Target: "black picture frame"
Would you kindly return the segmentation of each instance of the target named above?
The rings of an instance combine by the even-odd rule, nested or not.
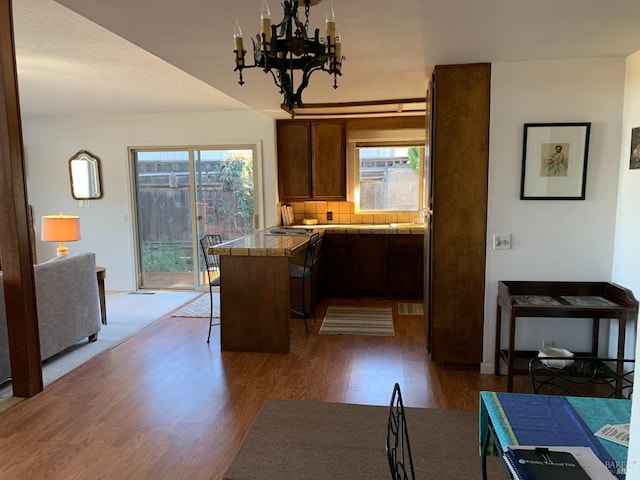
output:
[[[589,143],[591,123],[574,123],[524,123],[522,167],[520,200],[585,200]]]

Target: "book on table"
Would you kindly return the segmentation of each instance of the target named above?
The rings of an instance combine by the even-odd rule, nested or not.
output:
[[[568,452],[551,450],[545,447],[525,448],[510,447],[506,449],[503,455],[506,464],[512,475],[515,479],[526,480],[593,480],[582,467],[573,454]]]

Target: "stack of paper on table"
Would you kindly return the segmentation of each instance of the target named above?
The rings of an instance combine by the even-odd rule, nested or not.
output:
[[[574,478],[579,479],[586,478],[582,474],[586,474],[590,480],[616,480],[616,477],[611,473],[607,467],[596,455],[591,448],[587,447],[557,446],[548,446],[544,447],[536,446],[526,446],[516,445],[507,447],[513,451],[524,450],[534,452],[536,448],[546,448],[551,452],[562,452],[567,453],[573,456],[581,468],[580,470],[575,472],[575,476],[571,476],[567,473],[561,473],[562,476],[556,477],[565,480],[569,480]],[[507,451],[504,452],[505,462],[516,479],[520,478],[524,479],[529,477],[523,476],[513,470],[514,466],[510,463]],[[554,477],[547,475],[544,479],[549,480]]]

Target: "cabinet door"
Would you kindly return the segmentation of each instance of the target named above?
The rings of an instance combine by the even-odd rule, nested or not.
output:
[[[433,199],[431,267],[431,350],[433,362],[442,363],[478,365],[482,362],[486,237],[489,119],[490,64],[437,66],[434,71],[434,86],[432,102],[433,114],[432,171]]]
[[[423,235],[390,235],[388,239],[388,248],[389,296],[397,297],[420,298],[423,292],[423,275],[424,267],[423,244]]]
[[[387,250],[386,241],[387,235],[350,235],[351,273],[352,286],[359,295],[386,295],[388,282],[387,281]]]
[[[346,171],[345,150],[344,131],[342,121],[312,121],[311,126],[312,147],[311,152],[312,178],[312,194],[315,199],[340,200],[346,200]]]
[[[308,200],[311,196],[310,146],[310,131],[309,122],[303,121],[278,121],[277,126],[277,152],[279,197],[281,201]]]
[[[353,293],[350,288],[349,275],[350,269],[347,242],[347,235],[339,234],[325,234],[323,238],[325,277],[325,291],[327,296],[347,296]]]

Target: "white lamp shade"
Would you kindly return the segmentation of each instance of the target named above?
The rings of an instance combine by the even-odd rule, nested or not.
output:
[[[58,214],[60,215],[48,215],[42,217],[41,228],[41,241],[47,241],[57,242],[76,241],[81,239],[80,230],[79,217],[77,216]]]

